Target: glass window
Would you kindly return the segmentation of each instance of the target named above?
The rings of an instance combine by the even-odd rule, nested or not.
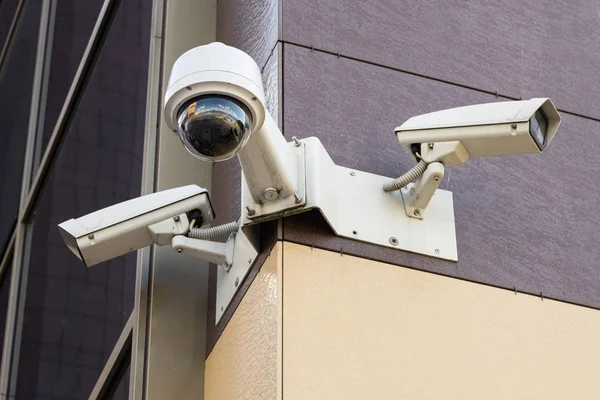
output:
[[[4,343],[4,337],[5,331],[8,306],[10,291],[11,270],[12,266],[12,259],[9,259],[6,270],[0,277],[0,343]],[[3,349],[0,345],[0,360],[1,358]]]
[[[3,47],[15,14],[19,1],[20,0],[4,0],[0,2],[0,50]]]
[[[49,59],[48,75],[45,79],[47,83],[45,111],[43,117],[41,126],[42,130],[40,149],[38,149],[38,157],[42,156],[51,135],[84,52],[96,22],[104,0],[88,0],[84,1],[72,0],[62,0],[55,3],[54,19],[50,34]]]
[[[32,226],[32,239],[17,383],[17,398],[87,399],[133,308],[136,267],[136,253],[131,253],[88,269],[65,245],[57,228],[58,223],[140,195],[151,9],[152,2],[126,0],[121,3],[59,154],[53,164],[36,209]]]
[[[0,187],[2,191],[0,202],[0,255],[5,248],[14,226],[18,211],[22,178],[22,172],[28,127],[29,110],[31,105],[31,94],[40,19],[41,1],[27,1],[25,5],[19,23],[0,73],[0,136],[2,140],[0,147]]]
[[[115,376],[111,385],[108,389],[104,397],[104,398],[112,400],[127,400],[129,397],[130,367],[131,359],[131,350],[128,356],[123,360],[116,375]]]

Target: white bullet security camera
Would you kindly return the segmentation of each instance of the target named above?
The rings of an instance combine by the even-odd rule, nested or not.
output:
[[[99,263],[147,246],[153,243],[161,245],[169,244],[174,236],[187,234],[190,229],[190,220],[195,218],[195,225],[199,227],[213,220],[214,215],[207,191],[195,185],[190,185],[143,196],[108,207],[77,219],[71,219],[58,225],[61,234],[69,249],[89,267]]]
[[[291,197],[297,192],[297,161],[276,124],[266,108],[260,69],[251,57],[238,49],[217,42],[194,48],[181,55],[173,66],[165,95],[164,114],[168,126],[178,134],[187,150],[193,155],[205,161],[223,161],[238,155],[245,178],[252,196],[256,202],[268,202]]]
[[[539,153],[545,150],[554,136],[561,122],[561,117],[549,98],[535,98],[530,100],[489,103],[444,110],[412,117],[395,130],[398,140],[418,161],[417,166],[384,187],[385,192],[402,189],[405,208],[408,215],[414,218],[423,218],[423,213],[444,175],[444,168],[464,163],[471,157],[513,155],[531,153]],[[416,179],[416,184],[409,190],[404,187]]]
[[[395,130],[398,140],[409,151],[428,163],[440,160],[446,167],[455,164],[455,160],[445,162],[444,158],[449,156],[442,151],[436,151],[439,143],[460,142],[460,148],[466,151],[465,156],[473,157],[511,155],[542,152],[550,143],[560,124],[561,118],[551,100],[546,98],[535,98],[530,100],[489,103],[449,109],[412,117]]]

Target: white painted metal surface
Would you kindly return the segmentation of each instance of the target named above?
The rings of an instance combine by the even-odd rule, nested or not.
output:
[[[457,250],[452,192],[437,189],[427,208],[427,217],[421,220],[408,217],[405,212],[404,203],[400,192],[385,193],[381,188],[393,179],[335,165],[318,138],[313,137],[301,140],[301,146],[295,149],[304,149],[305,163],[305,205],[299,208],[285,208],[290,205],[277,202],[268,203],[271,209],[265,209],[263,205],[255,204],[249,195],[244,181],[242,179],[242,209],[249,208],[256,211],[252,218],[244,217],[244,225],[318,208],[336,234],[343,237],[453,261],[457,261]]]
[[[219,322],[224,313],[227,309],[233,297],[241,285],[250,268],[257,256],[257,251],[250,242],[242,228],[235,234],[235,243],[232,267],[227,271],[219,266],[217,270],[217,283],[215,325]]]
[[[296,146],[293,142],[287,144],[291,153],[295,156],[296,161],[296,165],[294,169],[297,175],[296,180],[297,185],[296,196],[289,196],[286,198],[275,201],[256,202],[253,197],[244,175],[242,175],[242,186],[241,215],[244,216],[243,220],[245,225],[253,221],[263,221],[268,219],[277,218],[287,214],[292,214],[301,211],[306,204],[306,188],[305,165],[305,146]]]

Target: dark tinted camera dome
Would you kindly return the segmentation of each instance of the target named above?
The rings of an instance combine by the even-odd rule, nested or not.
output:
[[[181,109],[178,121],[178,133],[184,145],[190,153],[201,159],[209,161],[222,161],[232,158],[245,144],[251,132],[252,126],[251,114],[247,107],[237,100],[230,97],[217,95],[211,95],[196,98],[184,105]]]

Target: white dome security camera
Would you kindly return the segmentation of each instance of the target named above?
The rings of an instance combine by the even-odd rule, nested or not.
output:
[[[260,70],[253,59],[246,53],[218,42],[192,49],[180,56],[173,66],[165,96],[164,112],[167,125],[178,133],[186,149],[195,156],[206,161],[220,161],[232,158],[246,143],[250,135],[261,128],[265,119],[265,101]]]
[[[193,155],[205,161],[223,161],[238,155],[248,189],[254,201],[260,204],[297,197],[298,161],[266,108],[260,69],[252,58],[241,50],[216,42],[194,48],[181,55],[173,66],[165,95],[164,112],[167,125],[178,134],[187,150]],[[290,204],[303,204],[296,201]]]

